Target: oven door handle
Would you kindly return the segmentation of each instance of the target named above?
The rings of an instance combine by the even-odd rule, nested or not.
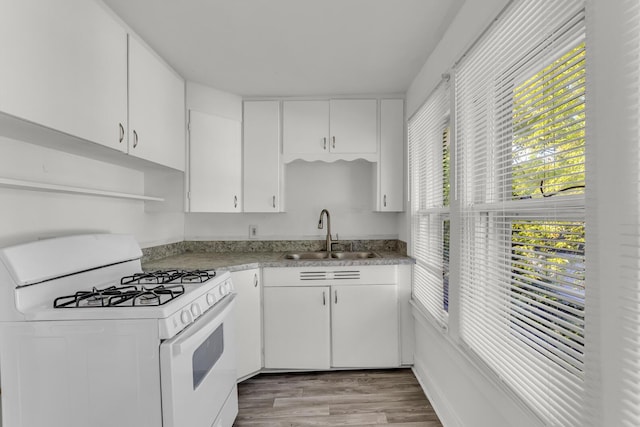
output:
[[[237,294],[229,294],[212,308],[207,311],[184,330],[173,338],[162,343],[163,346],[170,346],[173,355],[178,355],[184,352],[192,352],[212,333],[222,324],[234,306],[234,300]]]

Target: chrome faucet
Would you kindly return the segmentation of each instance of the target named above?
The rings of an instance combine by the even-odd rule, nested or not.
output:
[[[331,228],[330,221],[330,214],[328,210],[327,209],[323,209],[320,214],[318,225],[318,229],[323,229],[323,215],[325,215],[326,213],[327,223],[326,246],[326,250],[330,255],[332,248]]]

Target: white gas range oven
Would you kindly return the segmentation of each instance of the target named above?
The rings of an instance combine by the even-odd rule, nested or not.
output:
[[[231,427],[238,412],[237,401],[233,308],[235,295],[229,273],[210,271],[170,271],[143,273],[140,265],[141,249],[133,237],[125,235],[102,234],[74,236],[37,241],[0,250],[0,378],[3,427]]]

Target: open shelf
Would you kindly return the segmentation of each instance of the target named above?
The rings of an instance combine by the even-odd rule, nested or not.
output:
[[[45,183],[4,178],[0,178],[0,187],[39,191],[86,195],[133,200],[164,202],[163,198],[134,194],[117,192],[94,189],[54,184]]]

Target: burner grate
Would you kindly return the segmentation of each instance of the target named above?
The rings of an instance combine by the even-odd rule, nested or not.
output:
[[[203,283],[216,276],[216,272],[212,270],[175,270],[163,270],[138,273],[122,277],[119,285],[110,286],[102,289],[93,288],[89,291],[80,291],[72,295],[59,297],[54,300],[54,308],[91,307],[153,306],[157,306],[165,304],[186,292],[183,284],[192,284]]]
[[[161,271],[138,273],[129,276],[125,276],[121,278],[120,283],[124,285],[129,284],[162,284],[170,282],[175,280],[180,277],[183,272],[178,270],[165,270]]]
[[[59,297],[54,300],[54,308],[104,307],[143,306],[158,306],[163,305],[173,300],[183,294],[185,290],[183,285],[179,284],[174,285],[138,286],[131,285],[119,286],[111,286],[101,289],[94,288],[90,291],[79,291],[72,295]]]
[[[216,276],[216,272],[212,270],[193,270],[191,271],[182,271],[182,273],[178,280],[179,280],[179,283],[203,283],[207,281]]]
[[[156,284],[179,283],[203,283],[212,278],[217,274],[214,270],[159,270],[159,271],[139,273],[123,277],[120,282],[122,285],[131,284]]]

